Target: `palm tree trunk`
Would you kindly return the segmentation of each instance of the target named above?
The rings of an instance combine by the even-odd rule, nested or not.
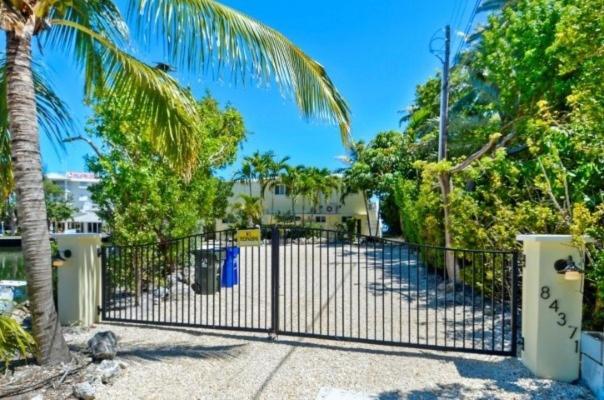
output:
[[[7,103],[11,136],[11,152],[23,253],[27,278],[34,337],[38,345],[36,357],[39,364],[51,364],[70,361],[71,355],[63,337],[61,328],[53,301],[51,262],[51,253],[43,186],[38,129],[36,115],[35,93],[32,76],[31,41],[33,26],[26,26],[22,33],[7,32]]]
[[[363,192],[363,196],[366,213],[366,214],[368,229],[369,236],[372,236],[371,226],[369,210],[369,205],[368,200],[367,193],[364,189]],[[377,233],[376,231],[376,235],[377,237]]]

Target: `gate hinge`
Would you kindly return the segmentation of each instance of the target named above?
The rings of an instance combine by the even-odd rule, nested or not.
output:
[[[97,315],[100,315],[102,313],[103,309],[101,306],[97,306]]]
[[[518,346],[521,351],[524,351],[525,349],[525,343],[523,335],[518,338]]]

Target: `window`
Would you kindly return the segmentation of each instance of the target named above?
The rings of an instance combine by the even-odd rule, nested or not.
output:
[[[325,223],[326,221],[326,216],[315,216],[315,222],[320,223]]]
[[[280,184],[275,186],[275,195],[280,195],[284,196],[288,194],[286,186]]]

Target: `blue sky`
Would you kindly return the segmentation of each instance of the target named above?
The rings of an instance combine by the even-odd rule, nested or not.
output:
[[[349,0],[255,0],[224,0],[223,2],[279,30],[325,67],[338,88],[348,102],[352,113],[352,134],[355,139],[370,140],[378,131],[398,129],[398,111],[410,105],[413,99],[415,87],[438,70],[439,62],[428,50],[428,44],[435,31],[450,23],[457,42],[455,32],[464,30],[474,6],[474,0],[388,0],[372,2]],[[274,150],[279,156],[290,155],[292,163],[334,168],[341,166],[335,157],[344,153],[337,127],[320,122],[303,120],[293,101],[282,96],[276,87],[260,87],[254,84],[234,85],[227,80],[216,80],[210,75],[182,76],[177,72],[175,76],[184,84],[192,87],[196,95],[201,97],[207,89],[223,104],[228,102],[237,108],[244,116],[249,135],[240,153],[240,157],[256,151]],[[68,103],[73,113],[79,131],[83,131],[89,111],[82,105],[82,86],[81,73],[65,62],[64,56],[49,49],[44,52],[44,62],[50,69],[49,75],[59,93]],[[83,156],[90,150],[84,143],[68,144],[66,153],[56,154],[48,140],[43,136],[41,144],[44,164],[47,171],[79,171],[85,169]],[[149,54],[140,54],[147,62],[162,61],[161,53],[153,51]],[[229,178],[237,164],[219,173]]]

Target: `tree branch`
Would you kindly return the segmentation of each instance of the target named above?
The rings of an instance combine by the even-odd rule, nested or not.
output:
[[[546,182],[547,188],[547,193],[555,206],[561,214],[566,215],[565,209],[563,208],[557,200],[553,192],[551,182],[544,167],[542,161],[541,163],[541,159],[538,158],[538,162],[544,176]]]
[[[479,150],[471,155],[463,161],[451,169],[449,173],[453,174],[461,171],[468,167],[471,163],[481,158],[492,150],[494,149],[498,149],[506,145],[516,134],[515,130],[513,130],[506,135],[497,143],[500,138],[493,138]],[[519,121],[528,118],[525,116],[521,116],[508,122],[501,127],[501,130],[504,131],[511,127]]]
[[[73,142],[79,140],[83,141],[89,144],[89,145],[99,158],[103,157],[102,156],[102,152],[100,150],[93,141],[87,138],[80,135],[78,136],[68,137],[62,140],[66,143],[71,142]]]
[[[493,150],[497,149],[502,147],[515,136],[516,132],[512,131],[504,137],[499,142],[499,137],[494,137],[480,149],[468,157],[463,161],[452,168],[449,173],[453,174],[462,171],[474,162]]]

